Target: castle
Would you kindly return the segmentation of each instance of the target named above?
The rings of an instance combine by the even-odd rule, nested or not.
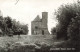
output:
[[[48,28],[47,24],[48,20],[47,21],[48,17],[48,12],[42,12],[42,18],[41,20],[38,14],[37,16],[31,23],[31,34],[34,35],[46,35],[50,34],[48,30]]]

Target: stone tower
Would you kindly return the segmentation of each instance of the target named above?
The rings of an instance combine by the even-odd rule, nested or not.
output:
[[[48,16],[48,12],[42,12],[42,27],[47,28],[47,23],[48,19],[47,21]]]
[[[31,34],[34,35],[43,35],[50,34],[48,30],[47,21],[48,23],[48,12],[42,12],[42,18],[41,20],[38,14],[37,16],[31,23]]]

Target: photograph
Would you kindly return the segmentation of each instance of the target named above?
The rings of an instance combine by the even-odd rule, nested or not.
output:
[[[0,52],[80,52],[80,0],[0,0]]]

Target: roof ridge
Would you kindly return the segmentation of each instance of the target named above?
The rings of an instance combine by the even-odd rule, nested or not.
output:
[[[41,21],[40,17],[39,16],[38,14],[37,17],[32,21]]]

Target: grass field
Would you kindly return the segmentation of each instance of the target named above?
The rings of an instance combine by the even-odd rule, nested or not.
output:
[[[52,36],[48,37],[50,36],[37,35],[21,35],[19,38],[16,34],[16,36],[10,37],[6,36],[2,37],[0,37],[0,47],[5,47],[7,43],[12,43],[19,42],[32,43],[39,42],[43,42],[48,44],[51,45],[55,42],[60,42],[55,39],[56,36]]]

